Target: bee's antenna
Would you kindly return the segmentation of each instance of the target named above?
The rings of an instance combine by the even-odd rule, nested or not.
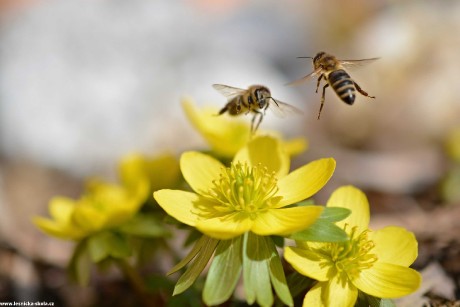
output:
[[[313,59],[313,57],[296,57],[299,58],[306,58]]]
[[[267,97],[271,99],[272,99],[275,104],[279,107],[279,105],[276,100],[272,97]]]

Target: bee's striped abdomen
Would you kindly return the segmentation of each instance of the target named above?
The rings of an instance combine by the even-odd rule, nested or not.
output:
[[[346,71],[341,69],[331,72],[328,76],[328,80],[330,85],[334,90],[341,100],[350,105],[353,104],[356,96],[355,91],[354,83],[351,78]]]

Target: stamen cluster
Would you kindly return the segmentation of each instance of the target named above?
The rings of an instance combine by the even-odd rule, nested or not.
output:
[[[268,171],[267,167],[260,165],[250,166],[246,163],[233,163],[227,168],[223,168],[218,180],[213,181],[213,186],[209,191],[209,196],[216,200],[222,205],[221,209],[225,211],[243,212],[255,217],[256,213],[264,210],[270,208],[272,202],[271,200],[278,191],[277,183],[277,179],[274,172]]]

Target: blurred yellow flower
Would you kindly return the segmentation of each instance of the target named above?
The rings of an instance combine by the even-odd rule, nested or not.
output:
[[[229,239],[250,231],[258,235],[286,235],[306,228],[316,221],[324,208],[318,206],[298,206],[286,208],[288,206],[312,196],[326,184],[335,169],[335,161],[331,158],[317,160],[297,169],[289,174],[289,156],[278,139],[267,136],[258,136],[251,141],[236,154],[230,167],[226,167],[217,160],[208,155],[197,152],[187,152],[182,155],[180,161],[181,171],[186,181],[196,193],[176,190],[161,190],[154,193],[155,199],[168,214],[185,224],[195,227],[206,235],[218,239]]]
[[[155,191],[160,189],[177,187],[180,181],[180,173],[179,162],[174,155],[167,153],[153,157],[149,157],[138,153],[133,153],[123,157],[118,166],[118,171],[120,179],[123,185],[130,188],[136,187],[140,183],[142,184],[146,179],[150,186],[150,191]]]
[[[80,199],[76,200],[63,197],[55,197],[50,201],[49,208],[51,219],[40,217],[34,217],[33,221],[39,229],[48,234],[59,238],[71,240],[79,240],[99,231],[106,229],[110,229],[121,225],[133,217],[137,212],[145,201],[149,193],[148,184],[145,180],[137,184],[135,189],[129,189],[123,186],[114,185],[100,182],[94,182],[90,183],[87,191]]]
[[[239,118],[231,118],[225,114],[217,116],[219,110],[215,108],[209,107],[198,109],[191,99],[182,99],[182,106],[188,119],[192,124],[200,133],[208,143],[213,151],[219,156],[227,158],[232,158],[240,149],[246,145],[251,138],[250,125]],[[285,149],[289,155],[296,155],[306,151],[308,144],[304,138],[297,138],[287,141],[283,141],[281,135],[277,132],[266,132],[257,131],[257,135],[267,134],[277,138],[282,142]]]
[[[298,272],[319,281],[305,296],[303,306],[354,306],[358,296],[358,290],[379,298],[396,298],[412,293],[421,285],[421,275],[415,270],[408,268],[416,259],[418,252],[418,245],[414,234],[400,227],[387,227],[377,231],[368,230],[369,218],[369,205],[366,197],[363,192],[351,186],[346,186],[338,189],[332,194],[327,204],[328,207],[345,207],[352,211],[351,215],[337,224],[347,232],[349,238],[348,242],[336,243],[298,242],[296,247],[286,247],[284,257]]]

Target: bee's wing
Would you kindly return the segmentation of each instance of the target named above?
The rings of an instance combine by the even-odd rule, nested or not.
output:
[[[364,66],[369,64],[381,58],[370,58],[368,59],[350,60],[339,60],[340,64],[345,68],[351,69]]]
[[[305,81],[312,77],[316,76],[316,75],[320,74],[321,70],[321,68],[318,68],[309,74],[299,79],[293,81],[286,84],[287,85],[291,86],[292,85],[296,85]]]
[[[228,98],[229,100],[233,98],[244,94],[247,90],[233,87],[225,85],[219,84],[212,84],[213,88],[215,89],[224,96]]]
[[[303,114],[303,112],[299,109],[291,105],[272,98],[271,97],[272,101],[271,100],[269,104],[269,109],[278,117],[282,118],[290,115],[299,114]]]

